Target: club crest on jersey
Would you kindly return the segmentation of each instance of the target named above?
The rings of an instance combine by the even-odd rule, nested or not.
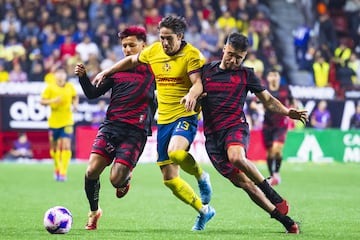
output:
[[[162,68],[164,72],[168,72],[172,69],[171,68],[170,64],[166,63],[165,63]]]

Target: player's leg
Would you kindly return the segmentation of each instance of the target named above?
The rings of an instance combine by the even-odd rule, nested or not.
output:
[[[60,175],[60,180],[64,181],[67,179],[67,175],[68,169],[72,156],[71,142],[73,133],[73,126],[67,126],[62,129],[62,130],[60,138],[61,146],[61,151],[60,156],[61,160]]]
[[[97,220],[102,216],[102,211],[99,206],[100,176],[103,171],[112,161],[115,156],[115,149],[114,144],[110,141],[111,137],[108,133],[106,133],[99,131],[95,139],[91,152],[87,168],[85,174],[84,187],[87,199],[88,199],[90,210],[88,214],[88,220],[85,229],[90,230],[97,230]],[[105,126],[101,131],[106,131],[107,129]]]
[[[252,200],[254,202],[260,207],[266,211],[272,216],[272,215],[276,216],[278,221],[279,221],[289,230],[294,227],[294,222],[288,217],[283,214],[278,215],[279,212],[276,206],[272,204],[262,191],[242,172],[232,164],[229,161],[227,157],[225,147],[225,142],[221,140],[225,138],[225,132],[222,132],[206,136],[206,141],[205,146],[210,159],[213,165],[218,172],[223,176],[228,179],[236,186],[244,189]]]
[[[240,125],[236,127],[229,130],[225,131],[224,139],[224,143],[226,151],[226,155],[229,162],[237,168],[246,174],[246,176],[252,180],[264,193],[269,200],[280,209],[283,214],[287,214],[288,210],[288,206],[287,201],[282,198],[268,183],[267,181],[255,165],[255,164],[246,158],[245,148],[248,144],[249,140],[249,131],[247,126],[242,126]]]
[[[227,149],[227,153],[230,164],[231,163],[236,167],[245,173],[247,177],[251,179],[264,193],[269,200],[280,209],[283,214],[287,214],[288,210],[288,205],[286,201],[272,188],[264,177],[257,168],[254,163],[247,159],[245,155],[245,151],[242,145],[237,145],[233,144]]]
[[[102,211],[99,207],[99,202],[100,182],[99,178],[101,174],[105,168],[109,163],[107,159],[96,153],[91,153],[85,175],[84,187],[87,199],[88,199],[90,210],[88,214],[88,220],[85,229],[90,230],[95,230],[97,227],[97,220],[102,216]]]
[[[179,176],[179,169],[178,165],[174,164],[168,164],[160,166],[163,177],[164,184],[169,188],[176,197],[185,203],[193,207],[199,214],[196,221],[194,226],[193,226],[192,230],[204,230],[206,224],[215,214],[215,210],[211,206],[202,203],[201,199],[195,192],[191,186],[184,180]]]
[[[193,141],[197,131],[197,120],[196,115],[190,117],[182,118],[177,121],[173,124],[174,127],[168,148],[168,156],[171,162],[178,164],[183,170],[191,175],[195,176],[197,180],[200,191],[200,195],[203,203],[207,204],[211,201],[212,189],[209,174],[203,170],[200,166],[195,160],[193,156],[187,151]]]
[[[58,146],[59,131],[61,131],[58,129],[50,128],[49,131],[49,140],[50,148],[49,153],[50,151],[50,157],[53,159],[54,163],[54,179],[58,181],[59,180],[60,172],[60,145]]]
[[[176,127],[176,123],[172,124],[159,124],[158,127],[157,141],[158,141],[157,149],[158,153],[158,158],[157,162],[160,167],[163,177],[163,181],[165,185],[171,190],[174,195],[182,201],[191,206],[198,212],[201,219],[200,224],[193,230],[204,230],[206,222],[210,220],[215,214],[215,210],[209,206],[202,203],[201,199],[195,192],[191,186],[179,176],[179,165],[174,163],[168,156],[169,143],[173,132],[174,127]]]
[[[269,166],[271,169],[271,177],[269,180],[270,185],[275,186],[275,185],[279,185],[281,182],[280,171],[282,160],[282,156],[283,142],[276,142],[278,141],[274,142],[269,152],[269,158],[267,159],[271,159],[271,162]]]
[[[112,184],[116,189],[116,197],[120,198],[124,197],[130,189],[130,182],[132,175],[132,171],[136,166],[139,159],[144,150],[147,139],[146,134],[142,131],[130,129],[119,131],[119,132],[116,144],[118,146],[116,150],[116,154],[113,166],[112,166],[110,174],[110,180]],[[130,152],[132,154],[127,154]]]
[[[116,195],[119,199],[120,198],[124,197],[128,192],[130,188],[130,183],[132,176],[132,172],[129,167],[123,164],[115,161],[111,169],[110,176],[110,181],[112,184],[115,189],[116,187]]]
[[[299,227],[295,221],[285,214],[281,213],[282,209],[280,209],[275,205],[271,203],[271,202],[265,195],[246,175],[240,171],[233,171],[227,178],[236,186],[243,189],[247,193],[254,203],[255,203],[260,207],[270,214],[271,218],[274,218],[282,224],[286,229],[287,233],[299,233]]]

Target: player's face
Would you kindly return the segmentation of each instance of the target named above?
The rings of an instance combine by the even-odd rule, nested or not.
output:
[[[280,74],[277,72],[269,72],[267,75],[267,80],[270,85],[275,86],[279,84],[280,82]]]
[[[67,76],[66,72],[63,70],[57,70],[54,74],[56,79],[56,83],[57,85],[62,87],[63,86],[64,86],[66,82]]]
[[[168,28],[162,27],[159,32],[159,36],[164,52],[168,55],[172,55],[176,53],[180,48],[182,39],[182,34],[174,34],[172,30]]]
[[[247,52],[248,51],[243,51],[235,50],[231,45],[227,44],[226,44],[223,49],[223,55],[220,67],[223,69],[234,70],[240,67],[241,64],[244,60],[246,56]]]
[[[136,36],[129,36],[121,40],[122,46],[122,50],[125,56],[134,55],[142,51],[145,46],[145,45],[144,41],[140,40],[137,39]]]

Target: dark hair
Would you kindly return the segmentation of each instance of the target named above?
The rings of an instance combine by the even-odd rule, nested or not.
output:
[[[185,18],[180,16],[174,16],[170,15],[165,17],[159,22],[158,29],[159,29],[163,27],[171,29],[175,34],[184,34],[187,28],[187,24]]]
[[[139,40],[143,40],[145,43],[147,40],[146,32],[145,28],[138,26],[132,26],[125,28],[123,31],[118,33],[118,35],[121,40],[127,37],[132,36],[137,36],[135,37]]]
[[[270,67],[270,68],[266,70],[266,75],[268,75],[270,73],[277,73],[281,74],[281,72],[279,71],[280,70],[274,67]]]
[[[241,52],[247,51],[249,45],[248,38],[240,33],[235,32],[233,33],[232,33],[227,37],[226,44],[228,44],[235,48],[236,50],[243,51]]]

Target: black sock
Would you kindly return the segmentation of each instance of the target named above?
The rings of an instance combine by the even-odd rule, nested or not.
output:
[[[270,175],[271,176],[273,175],[274,171],[274,158],[268,157],[267,160],[267,164]]]
[[[279,173],[282,161],[282,157],[276,157],[275,160],[276,164],[275,165],[275,172]]]
[[[100,183],[99,179],[95,179],[95,180],[90,179],[85,176],[85,189],[86,195],[90,205],[90,210],[92,211],[96,211],[98,210],[99,194],[100,187]]]
[[[269,185],[266,179],[261,183],[256,185],[262,190],[262,191],[269,200],[274,204],[275,204],[279,203],[283,201],[282,197]]]
[[[270,214],[271,218],[273,218],[277,220],[278,220],[288,231],[291,227],[295,222],[289,217],[285,215],[279,213],[277,209],[276,209]]]

